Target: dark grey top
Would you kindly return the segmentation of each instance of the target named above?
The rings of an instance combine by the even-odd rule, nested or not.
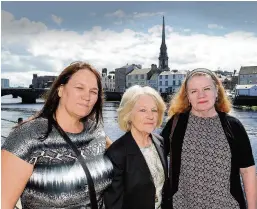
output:
[[[230,148],[220,121],[218,115],[213,117],[206,118],[198,117],[190,113],[187,127],[182,148],[180,176],[179,179],[178,190],[173,197],[173,203],[174,209],[204,209],[208,208],[217,209],[239,209],[239,204],[233,197],[230,192],[231,153]]]
[[[47,120],[42,118],[38,118],[22,125],[11,132],[1,148],[14,154],[23,160],[34,165],[33,173],[29,180],[21,197],[22,208],[88,208],[89,198],[87,183],[84,171],[72,150],[60,135],[54,127],[52,131],[45,140],[39,140],[40,136],[47,130]],[[95,129],[93,128],[94,122],[88,121],[85,125],[83,132],[77,134],[67,133],[68,135],[82,153],[87,162],[91,174],[93,178],[97,195],[99,205],[103,205],[102,196],[103,191],[111,182],[110,176],[112,169],[112,164],[107,158],[103,156],[106,146],[105,134],[102,125]]]

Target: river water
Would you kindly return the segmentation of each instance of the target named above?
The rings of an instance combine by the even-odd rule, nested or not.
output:
[[[9,121],[16,121],[20,117],[26,119],[34,114],[42,108],[43,104],[43,100],[37,100],[38,103],[34,104],[21,104],[21,98],[13,98],[9,95],[1,98],[1,132],[1,136],[8,136],[11,129],[15,124]],[[238,118],[243,124],[249,136],[253,151],[254,158],[257,165],[257,111],[250,111],[246,110],[232,109],[230,114]],[[113,141],[120,137],[124,132],[120,130],[117,121],[117,113],[116,111],[119,105],[119,102],[105,102],[103,110],[104,124],[104,128],[106,133]],[[165,121],[168,119],[165,117],[163,125],[165,125]],[[161,131],[161,128],[156,131],[159,132]],[[3,143],[4,139],[5,138],[1,137]]]

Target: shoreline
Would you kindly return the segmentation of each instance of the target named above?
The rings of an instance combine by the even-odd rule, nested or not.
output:
[[[257,111],[257,106],[245,106],[233,105],[232,107],[236,109],[245,110]]]

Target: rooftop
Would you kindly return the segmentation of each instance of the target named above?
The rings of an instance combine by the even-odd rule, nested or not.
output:
[[[136,69],[129,73],[128,75],[133,75],[142,74],[146,74],[152,69],[150,68],[145,68],[143,69]]]
[[[236,85],[236,89],[249,89],[255,86],[257,86],[257,84],[252,84],[250,85]]]
[[[150,80],[157,80],[159,75],[159,73],[155,73],[151,76]]]
[[[181,74],[185,75],[188,73],[184,71],[171,72],[173,71],[165,71],[160,74],[161,75],[172,75],[174,74],[183,75]]]
[[[245,75],[250,74],[257,74],[257,66],[242,66],[240,69],[239,73],[240,75],[244,75],[245,73]]]

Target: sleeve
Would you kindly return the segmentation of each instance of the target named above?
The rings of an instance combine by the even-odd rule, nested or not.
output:
[[[236,126],[234,130],[237,143],[237,154],[238,164],[240,168],[244,168],[249,167],[255,165],[251,146],[249,138],[245,129],[241,122],[238,120],[236,120]]]
[[[170,140],[169,138],[171,130],[171,125],[173,120],[173,116],[166,124],[162,131],[160,135],[163,137],[164,147],[164,152],[165,156],[169,156],[168,155],[170,151]]]
[[[111,185],[105,190],[104,195],[104,200],[106,209],[122,209],[123,204],[124,188],[124,179],[123,181],[124,175],[124,164],[125,162],[124,157],[122,157],[120,153],[122,152],[120,148],[116,147],[113,143],[110,148],[107,150],[106,154],[109,158],[111,161],[113,165],[113,179]]]
[[[0,149],[5,150],[15,155],[21,159],[31,164],[35,163],[31,161],[32,147],[32,145],[33,141],[29,139],[31,139],[33,132],[34,131],[27,131],[30,130],[23,127],[27,125],[25,124],[20,126],[19,126],[12,130],[8,137],[5,140],[5,141]]]

